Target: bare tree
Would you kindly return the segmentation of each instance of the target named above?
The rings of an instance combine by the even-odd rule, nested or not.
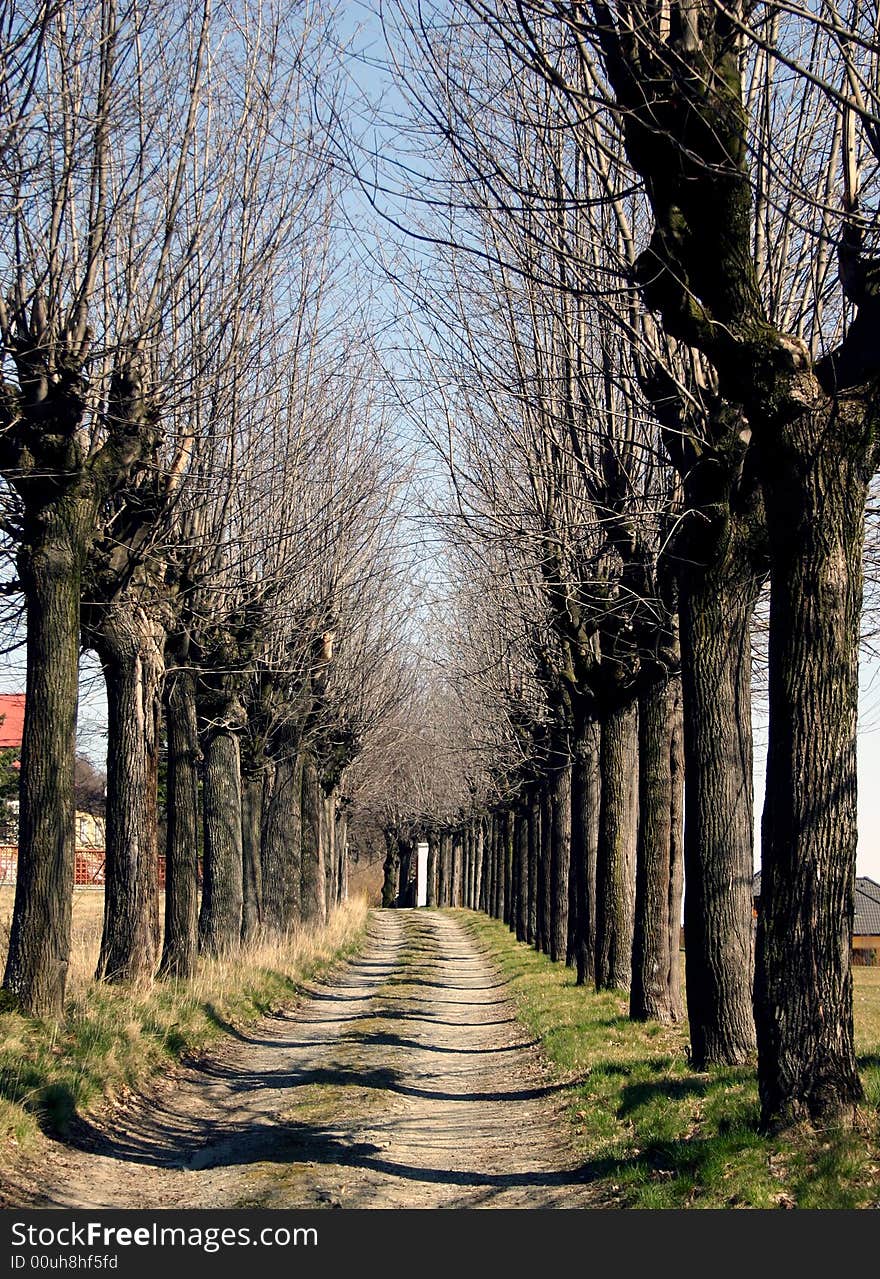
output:
[[[669,334],[701,351],[717,372],[720,395],[740,409],[765,507],[772,593],[769,654],[770,742],[762,839],[762,912],[759,924],[755,1005],[764,1124],[847,1117],[862,1094],[853,1053],[849,940],[855,853],[855,708],[863,517],[868,482],[875,467],[873,423],[876,371],[866,343],[875,305],[872,216],[867,215],[873,172],[861,167],[864,144],[873,147],[876,42],[870,17],[857,6],[848,22],[831,6],[826,17],[771,4],[762,11],[704,3],[666,7],[524,5],[511,10],[474,6],[507,44],[552,76],[555,70],[529,18],[550,20],[553,44],[569,40],[592,69],[599,96],[619,121],[629,160],[642,180],[654,228],[633,269],[643,295]],[[797,141],[804,184],[779,160],[781,139]],[[794,306],[775,287],[780,263],[801,281]],[[752,214],[758,214],[758,239],[774,225],[774,248],[755,262]],[[745,93],[744,67],[763,59],[762,94]],[[797,94],[775,72],[781,66],[796,73]]]
[[[200,98],[209,27],[208,11],[159,4],[121,13],[115,4],[43,7],[37,24],[10,11],[11,28],[23,33],[6,68],[3,86],[3,298],[0,315],[3,346],[2,469],[13,498],[8,524],[17,545],[19,575],[26,602],[28,638],[28,693],[22,768],[20,863],[5,984],[27,1011],[56,1016],[61,1010],[67,966],[73,850],[72,797],[80,589],[85,558],[98,531],[102,506],[150,456],[156,438],[144,353],[153,343],[161,314],[162,282],[169,274],[182,173]],[[148,88],[144,60],[163,71]],[[155,124],[146,147],[143,123],[149,111]],[[172,181],[157,193],[155,178],[159,170]],[[167,43],[169,27],[178,29],[185,38]],[[145,276],[155,281],[145,296],[138,287]],[[176,85],[167,97],[155,86]]]

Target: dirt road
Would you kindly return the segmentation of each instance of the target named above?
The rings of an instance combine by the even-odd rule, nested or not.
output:
[[[214,1058],[175,1073],[147,1098],[98,1126],[83,1126],[75,1146],[55,1143],[42,1171],[37,1206],[174,1208],[449,1207],[595,1207],[595,1192],[580,1180],[557,1090],[514,1015],[504,986],[464,928],[450,916],[424,911],[374,911],[362,955],[318,985],[296,1010],[237,1032]]]

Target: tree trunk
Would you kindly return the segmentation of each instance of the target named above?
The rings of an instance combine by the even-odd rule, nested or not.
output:
[[[167,752],[167,823],[165,901],[165,927],[160,976],[184,981],[194,976],[197,964],[198,938],[199,779],[198,768],[202,757],[198,742],[198,730],[195,699],[195,676],[190,670],[181,667],[168,678],[165,689]]]
[[[445,829],[440,836],[440,860],[439,864],[440,880],[439,897],[440,906],[448,906],[452,905],[453,893],[452,887],[453,879],[453,852],[452,833]]]
[[[440,859],[439,863],[440,883],[437,889],[437,899],[440,905],[445,907],[452,906],[453,894],[452,886],[453,876],[453,851],[452,834],[448,829],[440,832]]]
[[[476,909],[477,862],[477,824],[473,819],[469,824],[468,830],[469,838],[469,909]]]
[[[469,908],[471,904],[472,864],[472,830],[469,822],[462,830],[462,860],[463,864],[462,877],[462,903],[464,907]]]
[[[510,812],[505,809],[499,816],[499,847],[501,898],[500,919],[510,928],[512,919],[512,896],[513,892],[512,875],[512,821]]]
[[[667,1025],[678,1019],[678,1009],[672,1005],[672,967],[678,965],[678,947],[671,948],[670,911],[674,870],[674,818],[680,810],[672,790],[679,778],[674,777],[673,762],[675,728],[680,706],[680,678],[657,676],[640,693],[638,713],[639,731],[639,803],[634,936],[629,1017],[639,1021],[654,1020]]]
[[[343,905],[349,898],[348,872],[349,859],[348,846],[348,827],[347,804],[344,798],[337,811],[335,842],[337,853],[337,904]]]
[[[597,940],[596,901],[596,884],[601,788],[600,765],[601,731],[598,721],[590,720],[578,735],[575,745],[572,772],[572,793],[571,896],[574,918],[571,925],[572,957],[579,985],[595,983],[595,964]]]
[[[470,851],[471,861],[470,884],[470,909],[476,910],[478,903],[478,822],[475,818],[470,824],[470,833],[471,847]]]
[[[241,939],[243,889],[242,816],[239,744],[237,734],[221,727],[209,731],[204,749],[203,793],[204,845],[204,867],[202,900],[199,921],[200,950],[210,955],[226,954],[238,948]]]
[[[386,850],[386,855],[383,868],[384,874],[382,896],[382,907],[387,908],[394,907],[398,900],[400,888],[400,864],[397,838],[395,832],[390,829],[385,829],[384,834]]]
[[[460,907],[462,903],[463,842],[463,831],[459,827],[452,835],[452,864],[451,887],[451,906]]]
[[[762,828],[762,879],[758,926],[755,1009],[758,1038],[758,1077],[764,1126],[851,1121],[862,1092],[855,1061],[852,1010],[851,946],[857,830],[856,791],[856,739],[859,625],[862,596],[863,517],[867,488],[865,471],[844,450],[824,444],[855,428],[843,409],[833,414],[815,413],[789,425],[778,456],[770,459],[764,489],[770,547],[772,584],[769,659],[769,740],[766,791]]]
[[[325,917],[329,917],[336,904],[337,888],[337,863],[335,843],[336,825],[336,792],[332,789],[330,793],[322,795],[322,825],[321,829],[323,857],[325,870]]]
[[[415,906],[416,892],[417,861],[415,844],[412,837],[399,838],[400,884],[398,906],[408,908]]]
[[[90,513],[74,500],[62,500],[26,520],[24,549],[19,557],[19,570],[25,597],[27,632],[27,671],[25,713],[21,756],[18,870],[4,985],[27,1015],[61,1018],[69,960],[74,866],[74,771],[80,625],[80,592]]]
[[[572,828],[572,772],[570,763],[557,763],[552,776],[552,829],[550,885],[551,911],[549,952],[551,960],[565,962],[568,952],[568,930],[569,884]]]
[[[697,1070],[711,1064],[738,1064],[748,1060],[755,1043],[752,1004],[752,921],[753,813],[750,626],[756,587],[754,573],[736,556],[715,556],[711,568],[682,572],[680,599],[685,779],[684,867],[685,879],[684,923],[687,978],[686,986],[692,1062]]]
[[[683,727],[682,706],[680,701],[674,725],[671,754],[672,784],[672,822],[670,884],[668,919],[671,959],[669,1001],[677,1022],[684,1018],[682,994],[681,933],[682,902],[684,879],[683,844],[684,792]]]
[[[261,864],[264,929],[277,936],[287,935],[301,920],[302,787],[303,761],[295,743],[287,742],[284,747],[284,753],[274,760],[264,783],[261,841]]]
[[[428,834],[428,854],[426,903],[428,907],[436,907],[438,903],[439,871],[440,841],[437,831],[431,830]]]
[[[306,756],[302,770],[302,798],[301,907],[301,918],[303,923],[309,925],[322,925],[326,921],[325,898],[325,871],[321,836],[323,796],[316,764],[310,756]]]
[[[526,941],[531,945],[535,945],[537,941],[538,915],[538,882],[540,859],[540,799],[537,791],[533,790],[530,795],[528,805],[528,900]]]
[[[506,917],[507,905],[506,891],[507,887],[506,874],[505,833],[506,815],[500,811],[496,813],[495,824],[496,889],[496,918],[504,923]]]
[[[102,609],[97,647],[104,669],[108,703],[108,744],[104,921],[96,979],[112,982],[150,982],[157,966],[160,935],[158,873],[158,772],[160,707],[164,668],[165,627],[135,601],[124,596]]]
[[[636,702],[630,701],[608,711],[602,721],[600,755],[601,779],[601,798],[597,863],[597,926],[596,989],[627,989],[631,978],[638,795],[638,714]]]
[[[485,821],[480,817],[475,826],[475,909],[480,910],[484,909],[485,895],[484,886],[485,864]]]
[[[495,813],[490,813],[487,818],[487,836],[486,853],[487,875],[487,912],[492,918],[497,918],[497,885],[496,842],[497,838],[496,817]]]
[[[541,864],[539,882],[541,897],[540,921],[541,925],[541,951],[546,954],[550,954],[552,926],[552,858],[553,836],[553,814],[549,779],[542,790],[541,805]]]
[[[261,838],[264,779],[262,772],[243,778],[242,789],[243,898],[242,921],[242,942],[251,944],[261,935],[263,921],[262,880],[262,842]]]
[[[518,941],[525,941],[527,937],[528,921],[528,819],[528,810],[524,803],[523,807],[517,810],[515,816],[515,865],[516,869],[515,922],[516,937]]]

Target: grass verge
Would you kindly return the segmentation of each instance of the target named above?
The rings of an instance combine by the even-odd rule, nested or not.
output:
[[[619,1206],[640,1208],[727,1207],[859,1208],[880,1205],[880,969],[854,969],[857,1048],[866,1097],[860,1130],[771,1139],[758,1133],[758,1098],[753,1068],[719,1068],[697,1074],[686,1063],[687,1028],[629,1022],[625,994],[592,992],[575,986],[573,972],[517,942],[503,923],[469,912],[455,911],[507,980],[521,1021],[540,1042],[559,1080],[568,1083],[569,1114],[587,1173]]]
[[[230,958],[201,961],[198,975],[190,982],[155,982],[145,990],[99,984],[85,978],[86,960],[95,946],[94,930],[85,921],[80,934],[83,955],[75,956],[65,1019],[59,1024],[28,1019],[14,1012],[0,1013],[0,1145],[28,1148],[40,1129],[62,1133],[74,1117],[141,1085],[173,1061],[205,1050],[232,1026],[243,1025],[295,1000],[305,982],[357,950],[366,929],[367,901],[357,897],[335,912],[325,928],[298,931],[288,942],[253,947]],[[88,903],[80,909],[89,915]]]

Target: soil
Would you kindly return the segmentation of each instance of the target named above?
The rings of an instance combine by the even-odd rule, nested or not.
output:
[[[563,1091],[518,1023],[506,987],[462,924],[449,915],[416,910],[372,912],[365,946],[358,957],[311,986],[307,997],[295,1008],[243,1030],[230,1026],[223,1048],[209,1058],[176,1070],[145,1096],[78,1127],[71,1140],[47,1142],[37,1169],[19,1171],[18,1206],[81,1208],[270,1208],[599,1207],[597,1190],[585,1182],[569,1134]]]

